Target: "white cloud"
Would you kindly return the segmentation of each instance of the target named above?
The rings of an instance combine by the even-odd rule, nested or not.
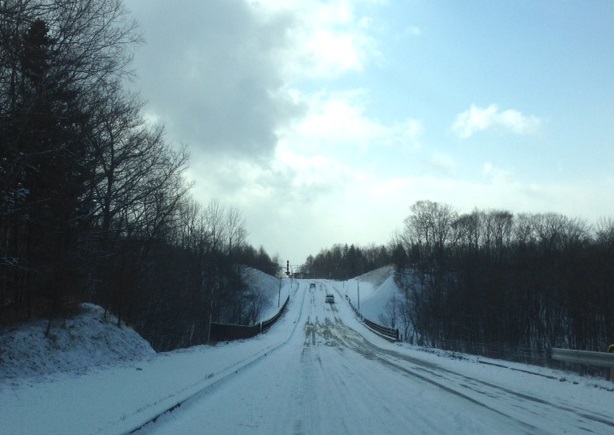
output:
[[[520,112],[511,109],[500,111],[497,105],[493,104],[485,108],[480,108],[473,104],[469,109],[457,115],[453,124],[452,129],[456,135],[464,139],[470,138],[477,132],[485,130],[492,127],[498,127],[512,132],[516,134],[527,134],[535,132],[541,124],[540,119],[534,116],[528,116],[524,115]]]
[[[224,155],[233,158],[271,160],[278,140],[277,131],[305,114],[294,89],[306,80],[334,78],[348,72],[362,71],[381,56],[372,33],[372,23],[367,6],[376,0],[333,0],[323,1],[301,0],[251,0],[230,2],[225,0],[187,1],[185,7],[177,8],[172,3],[161,0],[132,0],[130,5],[138,20],[147,42],[137,53],[136,63],[142,95],[148,100],[147,110],[150,116],[165,124],[167,133],[172,142],[182,142],[191,145],[193,158],[209,158],[213,155]],[[353,115],[338,113],[338,117],[349,122]]]
[[[420,148],[420,139],[424,129],[421,121],[413,118],[408,118],[402,121],[393,123],[384,123],[370,117],[367,112],[366,92],[358,90],[332,94],[322,93],[306,98],[303,104],[307,107],[307,114],[284,131],[283,135],[290,141],[305,151],[317,152],[346,149],[366,151],[371,148],[383,146],[394,147],[399,149],[413,151]]]
[[[321,154],[306,155],[296,151],[288,141],[282,140],[278,147],[275,160],[272,164],[273,171],[287,179],[284,186],[299,192],[302,200],[309,196],[312,200],[319,195],[342,188],[353,177],[351,168],[333,157]]]
[[[284,15],[292,17],[292,23],[284,33],[289,43],[281,53],[282,67],[288,77],[296,79],[307,78],[332,78],[351,71],[363,71],[368,63],[382,57],[375,40],[370,34],[372,22],[370,17],[356,15],[356,3],[380,3],[373,0],[333,0],[326,2],[316,2],[309,0],[280,1],[276,0],[250,0],[252,7],[266,18],[278,17]]]
[[[490,179],[492,183],[497,183],[501,184],[509,182],[510,175],[509,171],[496,167],[492,163],[488,162],[483,165],[483,173],[486,177]]]

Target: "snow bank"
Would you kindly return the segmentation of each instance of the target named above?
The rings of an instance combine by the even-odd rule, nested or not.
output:
[[[360,311],[363,316],[374,322],[381,323],[381,316],[386,314],[388,301],[394,296],[401,296],[400,291],[394,280],[394,266],[386,266],[367,273],[344,282],[342,291],[346,293],[354,305],[357,306],[358,300],[358,289],[360,292]]]
[[[95,305],[86,303],[81,305],[81,312],[74,317],[54,321],[49,337],[45,337],[47,320],[35,320],[0,332],[0,383],[9,381],[13,383],[35,378],[40,381],[49,375],[60,372],[73,373],[84,373],[91,369],[111,366],[126,361],[140,360],[156,354],[150,345],[132,329],[126,326],[117,327],[117,318],[108,314],[105,319],[103,308]]]
[[[390,266],[382,268],[376,270],[374,275],[369,276],[369,274],[358,277],[361,282],[361,311],[364,316],[373,321],[381,323],[380,316],[385,314],[387,310],[387,305],[390,299],[394,296],[400,297],[400,291],[394,280],[394,268]],[[365,286],[365,291],[362,290]]]

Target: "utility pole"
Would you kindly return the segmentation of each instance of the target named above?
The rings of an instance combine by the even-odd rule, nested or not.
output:
[[[280,275],[279,279],[279,283],[278,298],[278,307],[280,307],[280,296],[282,284],[282,278]]]

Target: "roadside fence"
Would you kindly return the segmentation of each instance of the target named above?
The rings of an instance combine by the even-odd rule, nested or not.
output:
[[[289,301],[289,297],[288,297],[279,311],[271,318],[254,325],[249,326],[245,325],[230,324],[226,324],[215,322],[210,322],[210,331],[209,342],[230,341],[234,340],[252,338],[261,333],[267,332],[274,323],[281,317]]]

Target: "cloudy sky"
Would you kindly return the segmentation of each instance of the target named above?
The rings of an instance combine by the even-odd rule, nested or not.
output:
[[[215,198],[226,207],[237,207],[245,217],[250,243],[297,264],[335,243],[387,244],[416,201],[425,199],[450,204],[462,212],[478,209],[505,209],[514,212],[556,212],[593,222],[614,212],[614,2],[608,0],[578,1],[402,0],[124,0],[147,41],[135,54],[136,85],[146,102],[146,116],[165,125],[169,142],[188,145],[192,156],[188,177],[195,182],[193,196],[204,204]]]

